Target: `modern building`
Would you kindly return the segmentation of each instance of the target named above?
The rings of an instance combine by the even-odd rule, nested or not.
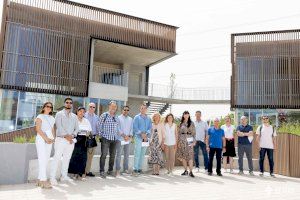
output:
[[[273,123],[279,124],[282,121],[300,121],[300,34],[300,30],[285,30],[283,31],[276,31],[232,34],[231,39],[231,58],[232,66],[231,89],[231,107],[235,109],[237,114],[238,118],[242,115],[249,116],[251,125],[260,123],[260,118],[263,113],[268,113],[273,119]]]
[[[148,93],[149,67],[176,55],[176,33],[177,27],[99,8],[64,0],[4,0],[0,42],[1,53],[0,62],[0,133],[32,126],[34,125],[34,120],[44,102],[49,101],[54,102],[55,112],[62,108],[64,98],[68,96],[72,97],[74,101],[74,107],[85,106],[92,102],[96,103],[98,115],[107,110],[109,100],[116,100],[120,106],[126,104],[132,107],[132,111],[138,111],[138,106],[143,102]]]

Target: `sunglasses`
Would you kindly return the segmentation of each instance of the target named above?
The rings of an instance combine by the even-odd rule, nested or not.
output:
[[[263,118],[263,120],[266,120],[270,118],[268,118]]]
[[[48,106],[45,106],[45,108],[52,108],[50,109],[54,108],[51,106],[46,105]]]
[[[65,104],[73,104],[73,102],[65,102]]]
[[[94,108],[96,107],[90,106],[90,108]]]
[[[123,111],[130,111],[128,109],[124,109]]]

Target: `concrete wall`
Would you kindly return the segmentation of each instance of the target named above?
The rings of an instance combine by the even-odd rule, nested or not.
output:
[[[125,101],[127,101],[128,97],[128,88],[126,87],[119,86],[106,84],[91,82],[89,84],[89,92],[88,97],[92,98],[109,99]]]
[[[36,159],[37,159],[36,147],[35,144],[27,144],[5,143],[0,143],[0,185],[3,184],[18,184],[25,183],[27,182],[28,172],[29,160]]]
[[[145,72],[146,74],[146,67],[140,67],[123,64],[123,70],[129,74],[128,81],[128,92],[131,94],[144,94],[145,90],[145,85],[146,77]]]

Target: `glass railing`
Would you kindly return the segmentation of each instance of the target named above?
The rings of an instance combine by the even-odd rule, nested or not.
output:
[[[120,69],[114,69],[116,68],[98,66],[94,65],[93,68],[93,70],[91,82],[114,85],[127,87],[128,85],[128,73]]]

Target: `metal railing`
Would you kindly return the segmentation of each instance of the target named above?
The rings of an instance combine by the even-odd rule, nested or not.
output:
[[[99,66],[94,65],[93,68],[92,77],[91,81],[94,82],[106,84],[121,86],[127,87],[128,85],[128,73],[123,71],[124,70],[112,68]]]
[[[230,88],[224,87],[213,87],[193,88],[171,87],[172,86],[158,84],[154,83],[146,83],[146,87],[147,95],[156,97],[169,98],[183,100],[230,100]]]

